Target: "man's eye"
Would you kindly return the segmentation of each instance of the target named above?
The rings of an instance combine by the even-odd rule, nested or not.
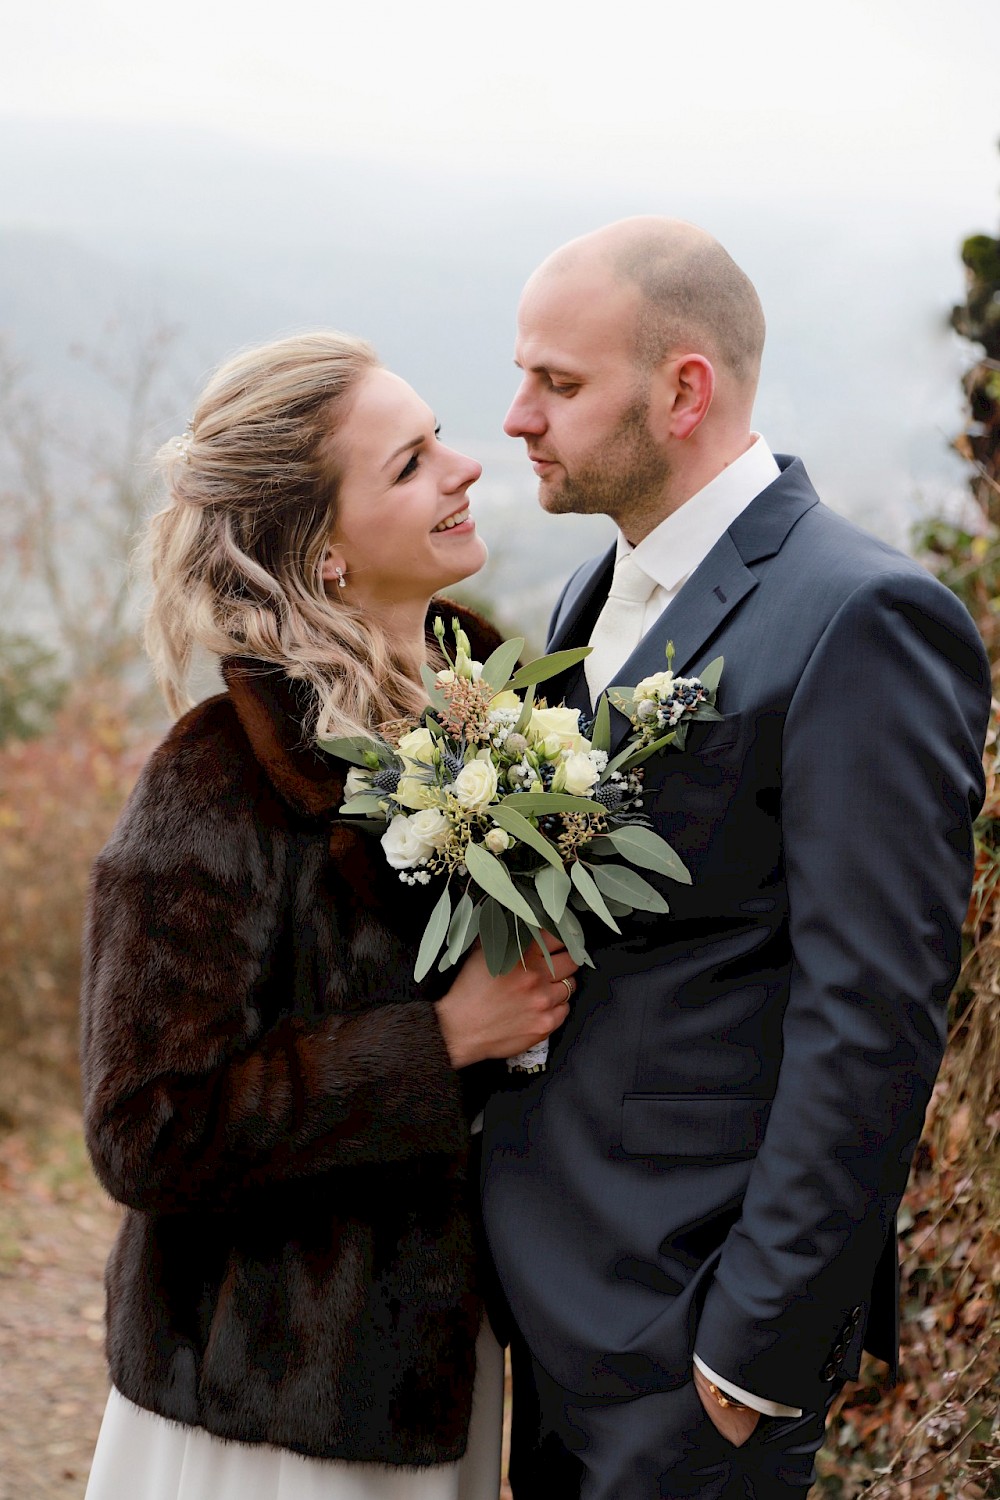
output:
[[[558,383],[554,381],[550,381],[550,387],[553,392],[560,395],[571,395],[578,389],[577,385],[570,383]]]

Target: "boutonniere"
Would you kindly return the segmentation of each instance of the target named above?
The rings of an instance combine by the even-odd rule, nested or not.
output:
[[[715,705],[724,663],[724,657],[716,657],[698,677],[674,676],[672,668],[675,649],[671,640],[666,647],[667,669],[643,679],[633,688],[618,686],[607,689],[607,696],[615,707],[630,720],[633,730],[624,749],[615,760],[619,769],[629,769],[669,745],[683,750],[690,724],[697,721],[718,720],[722,717]]]

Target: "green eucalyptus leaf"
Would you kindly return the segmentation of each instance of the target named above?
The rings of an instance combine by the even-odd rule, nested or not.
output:
[[[676,853],[667,842],[650,829],[635,825],[627,825],[600,836],[608,840],[619,854],[632,864],[658,872],[682,884],[691,884],[691,875]]]
[[[511,923],[502,972],[506,973],[513,969],[519,962],[523,967],[526,952],[530,949],[532,939],[530,928],[516,916]]]
[[[615,770],[631,769],[647,760],[667,746],[675,743],[682,749],[678,729],[674,729],[639,749],[627,747],[622,751],[608,764],[603,775],[604,780]]]
[[[554,965],[550,951],[542,936],[541,928],[533,927],[529,929],[533,940],[541,951],[545,960],[548,969],[553,978],[555,977]]]
[[[379,754],[379,742],[359,737],[338,737],[318,741],[320,748],[327,753],[350,764],[366,769],[370,769],[365,755],[375,754],[381,763],[382,758]]]
[[[592,911],[615,932],[620,934],[621,929],[608,909],[595,880],[579,861],[574,861],[571,867],[571,880]]]
[[[561,869],[563,862],[557,851],[539,830],[513,806],[508,801],[490,809],[490,815],[495,823],[506,832],[522,841],[542,856],[547,862],[557,868]],[[518,801],[525,800],[519,796]]]
[[[524,735],[530,722],[531,716],[534,710],[534,692],[529,689],[524,698],[521,712],[515,726],[514,732]]]
[[[606,752],[610,751],[611,739],[611,723],[609,702],[606,694],[602,693],[599,700],[591,737],[591,742],[594,749]]]
[[[707,692],[713,694],[717,691],[723,670],[725,657],[719,656],[709,663],[698,675],[700,681]]]
[[[479,907],[479,936],[488,970],[495,977],[502,972],[508,944],[509,930],[508,918],[502,907],[492,898],[488,897]]]
[[[512,678],[509,685],[515,691],[547,681],[574,666],[587,657],[592,652],[590,646],[563,650],[533,660],[517,671]]]
[[[573,911],[567,906],[557,925],[557,930],[571,956],[577,964],[584,964],[592,968],[596,967],[586,950],[582,925]]]
[[[533,922],[533,913],[514,885],[506,868],[501,861],[480,846],[470,843],[465,852],[465,863],[470,875],[484,891],[525,921]]]
[[[636,909],[659,913],[666,913],[670,910],[668,904],[659,891],[635,871],[627,866],[615,864],[606,864],[593,867],[593,879],[605,897]]]
[[[605,694],[613,706],[627,718],[631,718],[634,708],[634,689],[626,686],[616,685],[605,688]]]
[[[385,794],[358,793],[342,804],[339,810],[340,815],[347,816],[371,816],[380,815],[384,818],[385,814],[381,812],[380,804],[387,800]]]
[[[563,867],[556,868],[548,865],[536,872],[534,878],[536,890],[545,912],[554,922],[558,922],[564,911],[572,886],[570,878]]]
[[[507,686],[524,646],[524,638],[517,637],[503,642],[487,659],[482,668],[481,679],[496,695]]]
[[[446,710],[448,706],[447,701],[441,692],[436,679],[436,672],[425,662],[420,669],[421,678],[429,699],[433,706],[442,710]]]
[[[602,808],[594,799],[572,796],[565,793],[546,792],[534,793],[528,792],[512,794],[505,797],[499,806],[510,807],[526,816],[550,814],[565,812],[588,812],[592,814],[602,813]],[[496,810],[491,808],[491,815]]]
[[[414,973],[414,977],[418,982],[424,978],[433,965],[448,932],[451,916],[451,902],[450,891],[446,886],[432,912],[420,943]]]
[[[471,897],[466,890],[456,905],[449,924],[447,947],[439,966],[442,969],[453,965],[465,950],[467,933],[476,909]]]

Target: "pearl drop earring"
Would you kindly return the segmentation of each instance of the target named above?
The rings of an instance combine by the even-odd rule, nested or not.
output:
[[[335,568],[335,572],[337,579],[338,587],[342,589],[346,587],[346,579],[344,575],[344,570],[339,566]]]

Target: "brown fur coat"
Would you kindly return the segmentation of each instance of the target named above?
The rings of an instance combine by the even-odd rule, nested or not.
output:
[[[319,1457],[420,1465],[454,1460],[465,1450],[481,1307],[474,1195],[469,1171],[468,1080],[452,1071],[432,1003],[454,976],[412,981],[416,945],[436,892],[401,886],[372,834],[335,819],[346,768],[303,743],[298,688],[282,675],[248,662],[228,662],[224,672],[229,691],[188,712],[152,755],[94,872],[85,946],[82,1043],[87,1141],[101,1182],[128,1209],[107,1268],[109,1362],[115,1387],[141,1407],[233,1440],[265,1442]],[[477,656],[498,643],[494,632],[465,615]]]

